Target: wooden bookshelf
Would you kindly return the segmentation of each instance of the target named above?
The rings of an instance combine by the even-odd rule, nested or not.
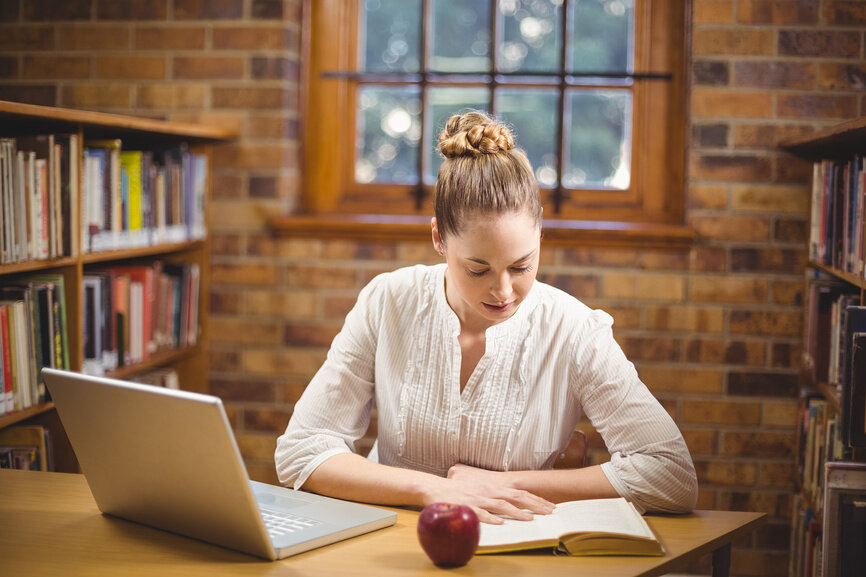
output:
[[[824,465],[828,460],[859,462],[866,460],[864,448],[837,441],[838,455],[833,453],[831,434],[843,428],[842,416],[847,398],[837,392],[836,380],[846,381],[841,377],[816,378],[815,360],[820,354],[809,355],[809,351],[825,352],[833,334],[825,335],[815,330],[818,298],[810,298],[813,283],[824,283],[828,295],[822,306],[842,294],[852,295],[853,304],[866,305],[866,282],[863,263],[864,251],[862,208],[865,197],[856,179],[848,177],[855,169],[843,165],[866,154],[866,117],[860,117],[806,136],[779,142],[780,149],[815,163],[816,169],[810,189],[810,220],[807,229],[809,255],[805,307],[804,369],[801,381],[801,395],[803,399],[798,428],[797,486],[799,490],[792,512],[791,553],[790,574],[796,577],[821,571],[821,567],[809,567],[810,559],[821,560],[826,553],[822,547],[839,547],[820,538],[827,502],[824,481]],[[836,206],[859,207],[846,213],[855,217],[849,219],[829,220],[825,192],[828,183],[837,190],[842,182],[845,191],[857,191],[833,197]],[[839,347],[849,347],[846,359],[850,363],[850,344],[841,339]],[[829,176],[825,179],[828,161],[835,163]],[[835,234],[844,234],[844,242],[839,245]],[[835,231],[828,240],[828,230]],[[840,225],[848,230],[839,233]],[[815,220],[816,215],[822,215],[822,220]],[[853,388],[852,382],[845,391]]]
[[[209,273],[209,252],[207,204],[210,194],[210,176],[208,172],[204,204],[204,233],[197,238],[159,244],[86,253],[83,247],[68,242],[61,257],[0,264],[0,285],[38,274],[62,275],[64,281],[69,369],[81,370],[84,357],[83,277],[90,271],[103,267],[148,264],[158,261],[167,263],[197,265],[199,270],[196,342],[188,346],[152,353],[146,361],[115,368],[106,372],[109,377],[130,378],[156,368],[171,367],[177,371],[181,385],[190,390],[206,392],[208,366],[207,362]],[[0,138],[16,138],[49,134],[74,134],[79,142],[77,162],[77,190],[82,191],[82,168],[84,161],[84,142],[99,139],[120,139],[124,150],[157,151],[182,145],[206,159],[209,172],[212,167],[212,145],[238,137],[234,131],[215,127],[95,112],[0,101]],[[0,416],[0,430],[10,426],[37,424],[49,429],[53,444],[55,467],[58,471],[77,472],[78,465],[50,399]],[[69,215],[82,215],[82,194],[77,194],[75,210],[69,210]],[[72,223],[71,235],[80,234],[80,223]]]

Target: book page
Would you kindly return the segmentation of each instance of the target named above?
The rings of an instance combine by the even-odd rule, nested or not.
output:
[[[599,532],[631,535],[651,539],[655,538],[651,531],[631,504],[622,498],[574,501],[558,504],[551,515],[536,515],[533,521],[520,521],[506,518],[504,525],[493,525],[482,523],[479,547],[487,547],[521,543],[558,541],[560,536],[568,533],[585,532]]]

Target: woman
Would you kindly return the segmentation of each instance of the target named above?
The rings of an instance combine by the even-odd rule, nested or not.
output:
[[[437,181],[432,232],[433,247],[446,259],[444,265],[411,267],[380,275],[364,288],[331,347],[326,360],[298,402],[285,433],[279,438],[275,458],[281,483],[344,499],[382,504],[422,506],[440,501],[470,505],[484,522],[499,523],[501,514],[521,519],[550,512],[555,501],[623,496],[642,510],[686,512],[696,504],[697,483],[693,464],[678,428],[641,381],[612,336],[610,315],[591,309],[564,292],[536,281],[540,248],[542,211],[536,181],[526,155],[516,147],[509,129],[481,112],[452,116],[438,141],[444,158]],[[610,462],[580,469],[552,470],[555,457],[566,446],[581,415],[586,413],[612,453]],[[353,453],[354,443],[365,433],[373,405],[378,413],[378,441],[369,459]]]

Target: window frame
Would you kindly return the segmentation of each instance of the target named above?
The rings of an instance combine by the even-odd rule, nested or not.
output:
[[[687,0],[635,0],[635,73],[670,73],[670,80],[636,79],[633,86],[632,164],[631,187],[627,190],[580,190],[567,197],[561,215],[545,214],[545,239],[594,238],[610,237],[613,243],[646,242],[689,246],[695,234],[684,225],[687,118],[687,55],[689,4]],[[303,18],[304,40],[302,44],[302,194],[299,215],[276,218],[272,223],[279,233],[292,235],[300,231],[341,236],[361,233],[368,225],[391,223],[400,238],[417,229],[433,213],[429,193],[420,207],[407,192],[407,185],[372,184],[357,185],[354,180],[356,81],[324,73],[357,70],[359,3],[340,0],[305,0]],[[342,220],[345,224],[332,227],[330,233],[320,230],[329,223]],[[375,199],[365,192],[364,187],[376,187]],[[598,203],[600,193],[609,203]],[[542,195],[549,194],[549,189],[542,189]],[[431,137],[425,130],[423,139]]]

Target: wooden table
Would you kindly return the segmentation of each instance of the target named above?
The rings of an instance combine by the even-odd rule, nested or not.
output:
[[[665,557],[567,557],[538,552],[477,556],[464,567],[445,570],[435,567],[422,551],[415,535],[418,512],[399,509],[397,525],[273,563],[204,543],[100,514],[82,475],[0,470],[0,574],[28,576],[56,575],[121,576],[217,576],[272,575],[299,576],[374,576],[471,575],[495,577],[532,575],[557,576],[655,576],[682,569],[687,560],[713,552],[714,574],[725,576],[730,562],[730,542],[752,530],[763,520],[764,513],[698,511],[686,516],[652,515],[645,517],[667,549]]]

